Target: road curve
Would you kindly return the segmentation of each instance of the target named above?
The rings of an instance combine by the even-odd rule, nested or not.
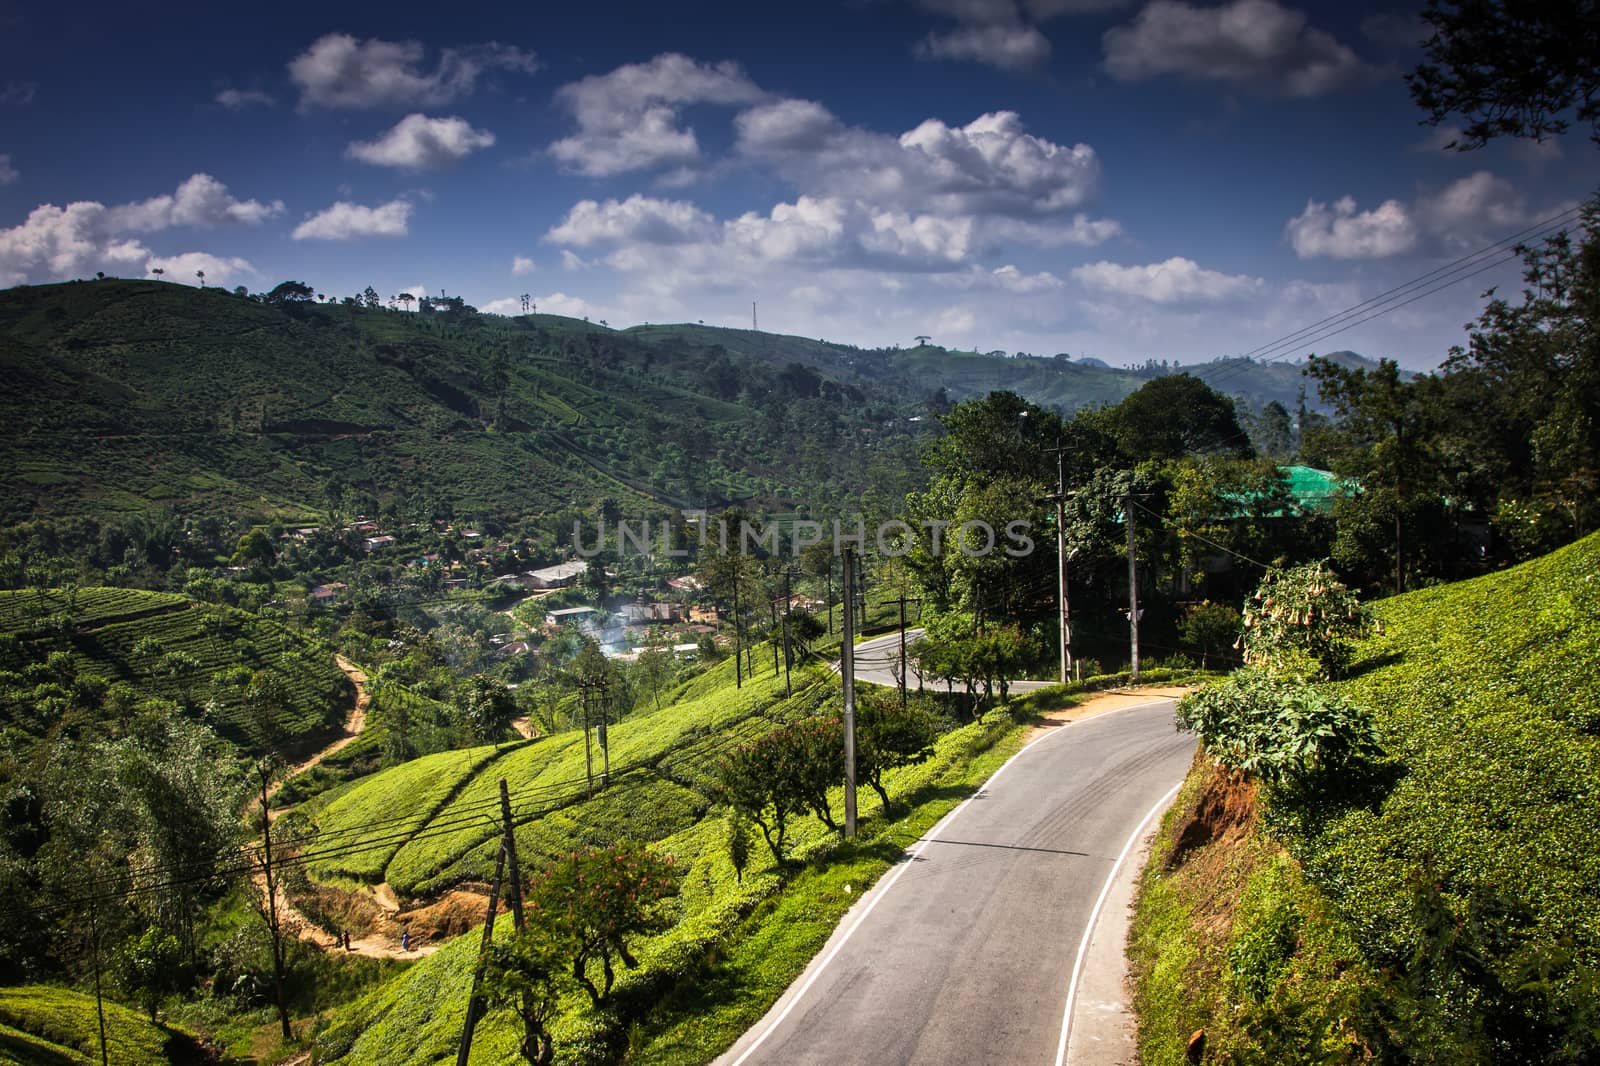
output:
[[[858,681],[888,687],[896,687],[899,683],[898,672],[900,665],[900,638],[898,631],[858,643],[855,647],[856,675]],[[925,631],[921,627],[907,628],[905,639],[908,651],[909,684],[915,689],[923,679],[909,660],[909,648],[923,637]],[[1009,691],[1016,693],[1025,693],[1051,686],[1056,682],[1017,680],[1009,682]],[[936,688],[943,688],[944,682],[929,677],[924,684]],[[839,669],[836,661],[833,669]]]
[[[1172,699],[1158,699],[1056,728],[1027,748],[931,832],[851,910],[825,948],[766,1016],[717,1061],[718,1066],[828,1064],[947,1066],[1056,1064],[1065,1006],[1079,948],[1098,898],[1128,841],[1152,809],[1180,782],[1194,755],[1195,738],[1175,731]]]

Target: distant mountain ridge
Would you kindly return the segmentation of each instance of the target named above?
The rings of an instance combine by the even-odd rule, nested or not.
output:
[[[1255,406],[1274,399],[1293,409],[1303,380],[1298,364],[1222,360],[1190,367],[1113,368],[1065,356],[1040,357],[953,351],[927,344],[907,349],[865,349],[808,338],[698,325],[647,325],[622,330],[548,314],[506,317],[461,310],[429,314],[306,302],[274,305],[225,292],[150,281],[103,280],[0,290],[0,413],[7,425],[0,476],[0,520],[172,510],[286,517],[320,513],[332,480],[380,500],[401,497],[470,515],[523,517],[609,498],[655,509],[757,500],[763,508],[849,504],[868,487],[916,477],[916,438],[936,428],[928,413],[1003,388],[1064,412],[1116,402],[1153,376],[1182,369]]]

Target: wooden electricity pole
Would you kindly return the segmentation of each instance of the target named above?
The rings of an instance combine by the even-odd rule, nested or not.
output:
[[[1065,684],[1070,680],[1071,661],[1070,646],[1070,619],[1068,595],[1067,562],[1064,531],[1065,511],[1064,457],[1066,449],[1058,438],[1057,448],[1053,449],[1057,459],[1057,484],[1052,499],[1055,505],[1056,542],[1058,559],[1058,595],[1059,677],[1060,683]]]
[[[1139,628],[1140,613],[1138,605],[1135,521],[1133,510],[1134,506],[1134,496],[1131,490],[1125,494],[1125,519],[1127,527],[1127,545],[1129,584],[1129,613],[1131,652],[1131,665],[1130,670],[1131,680],[1137,681],[1140,670]]]
[[[497,862],[482,935],[478,960],[474,973],[461,1040],[458,1047],[457,1066],[468,1066],[473,1035],[482,1010],[481,988],[487,963],[489,949],[493,939],[493,931],[506,862],[506,850],[503,843],[497,854]]]
[[[845,838],[854,840],[857,825],[855,709],[854,677],[855,671],[853,642],[855,602],[854,595],[854,558],[852,549],[846,547],[842,553],[843,593],[844,607],[842,622],[841,671],[843,690],[843,717],[845,772]]]

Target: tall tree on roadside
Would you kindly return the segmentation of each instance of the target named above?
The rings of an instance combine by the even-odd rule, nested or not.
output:
[[[1414,498],[1432,491],[1438,466],[1431,454],[1432,427],[1430,419],[1437,410],[1437,378],[1407,378],[1393,360],[1383,359],[1376,369],[1351,369],[1324,357],[1312,357],[1306,372],[1317,381],[1321,398],[1335,407],[1344,430],[1358,446],[1339,472],[1360,478],[1368,490],[1381,490],[1390,498],[1393,520],[1394,592],[1405,591],[1407,513]]]
[[[1454,117],[1468,122],[1453,146],[1461,150],[1475,149],[1498,137],[1542,139],[1564,133],[1573,121],[1590,124],[1591,138],[1600,145],[1600,15],[1593,0],[1545,0],[1513,3],[1509,0],[1430,0],[1421,16],[1434,32],[1424,45],[1425,60],[1406,77],[1413,99],[1428,115],[1427,122],[1436,126]]]

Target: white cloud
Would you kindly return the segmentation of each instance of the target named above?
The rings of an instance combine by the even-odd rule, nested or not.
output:
[[[80,276],[102,269],[112,273],[142,267],[150,252],[136,241],[117,239],[109,224],[109,210],[98,202],[76,202],[63,207],[45,204],[34,209],[23,224],[0,232],[0,285],[8,286],[41,279],[59,279]]]
[[[1285,233],[1298,257],[1303,259],[1324,256],[1339,259],[1382,258],[1407,252],[1417,244],[1418,228],[1409,210],[1400,201],[1391,199],[1371,210],[1358,212],[1356,203],[1352,197],[1345,197],[1330,205],[1310,199],[1305,209],[1286,224]]]
[[[420,112],[407,115],[381,137],[371,142],[354,142],[345,150],[348,157],[372,164],[412,170],[439,169],[455,164],[473,152],[494,145],[495,137],[490,131],[474,129],[465,119],[455,117],[430,118]]]
[[[1369,76],[1371,70],[1349,48],[1324,31],[1308,25],[1305,13],[1279,5],[1275,0],[1233,0],[1216,7],[1198,7],[1179,0],[1152,0],[1130,23],[1107,30],[1103,38],[1106,70],[1118,80],[1138,81],[1169,74],[1233,84],[1269,87],[1292,96],[1319,96]]]
[[[238,257],[221,257],[201,252],[190,252],[172,256],[153,256],[146,263],[144,269],[148,277],[156,267],[164,270],[164,280],[198,285],[197,271],[204,270],[206,285],[211,286],[225,286],[233,282],[242,275],[258,276],[259,272],[248,260]]]
[[[13,285],[31,281],[82,276],[104,269],[108,274],[142,269],[155,253],[127,234],[162,231],[174,227],[208,227],[227,224],[257,224],[282,212],[282,202],[241,201],[228,194],[226,186],[205,174],[195,174],[180,185],[174,194],[111,207],[97,201],[81,201],[62,206],[43,204],[34,209],[22,224],[0,231],[0,284]]]
[[[175,226],[207,227],[233,223],[257,225],[282,213],[285,207],[280,199],[267,203],[255,200],[238,200],[228,193],[226,185],[206,173],[196,173],[179,185],[174,195],[162,195],[111,209],[113,228],[137,231],[157,231]]]
[[[1097,191],[1101,168],[1097,153],[1085,143],[1068,147],[1027,133],[1018,115],[1008,111],[985,113],[965,126],[953,127],[931,118],[898,137],[845,126],[819,105],[809,101],[784,100],[745,111],[735,119],[738,151],[748,159],[770,166],[807,192],[854,197],[885,208],[952,215],[996,214],[1030,218],[1054,214],[1083,205]]]
[[[1051,52],[1050,42],[1036,27],[1025,25],[988,24],[959,26],[951,30],[931,32],[913,48],[918,58],[974,61],[1008,71],[1026,70],[1038,67],[1048,60]]]
[[[15,169],[11,162],[11,156],[7,154],[0,154],[0,186],[12,184],[20,180],[20,172]]]
[[[1066,220],[1033,221],[1009,218],[991,218],[984,221],[983,230],[990,241],[1013,241],[1045,248],[1058,248],[1068,246],[1093,247],[1122,233],[1121,223],[1108,219],[1092,219],[1081,212]]]
[[[588,269],[592,265],[580,256],[569,249],[563,249],[561,255],[562,267],[564,271],[571,273]]]
[[[1125,266],[1103,261],[1076,267],[1070,272],[1073,278],[1087,287],[1114,295],[1135,297],[1163,305],[1194,302],[1211,303],[1237,299],[1258,292],[1264,284],[1262,279],[1243,275],[1231,275],[1203,268],[1186,257],[1173,257],[1161,262],[1138,266]]]
[[[376,207],[372,207],[341,201],[306,219],[293,232],[292,239],[344,240],[367,237],[405,237],[408,232],[408,224],[412,206],[408,201],[398,199]]]
[[[1475,243],[1490,234],[1499,234],[1522,227],[1532,220],[1524,197],[1512,183],[1489,172],[1480,170],[1451,184],[1437,194],[1420,198],[1415,210],[1431,233],[1457,243]]]
[[[534,301],[539,313],[597,320],[601,317],[601,311],[597,306],[580,297],[570,295],[560,292],[555,292],[547,295],[537,296]]]
[[[555,243],[587,247],[602,243],[642,242],[656,244],[680,244],[708,238],[716,232],[715,219],[691,203],[650,198],[636,194],[623,201],[609,199],[602,204],[593,200],[582,200],[570,210],[564,220],[549,231],[545,239]]]
[[[514,256],[512,263],[512,273],[515,275],[525,275],[536,271],[536,262],[530,258],[521,256]]]
[[[664,53],[645,63],[625,65],[603,75],[590,75],[557,91],[557,100],[571,112],[579,128],[574,135],[553,142],[548,151],[565,169],[588,176],[608,176],[635,170],[692,166],[700,160],[699,144],[693,129],[680,126],[680,110],[687,105],[704,104],[735,106],[756,102],[765,95],[735,63],[704,64],[678,53]]]
[[[442,106],[471,94],[483,74],[494,69],[530,73],[539,67],[534,55],[511,46],[492,42],[467,47],[442,49],[432,70],[424,68],[425,48],[417,41],[360,40],[346,33],[330,33],[318,39],[287,65],[290,78],[300,92],[300,107],[357,109]]]
[[[275,106],[276,100],[271,94],[257,90],[242,90],[229,88],[218,92],[214,98],[215,102],[226,109],[237,111],[253,106]]]
[[[484,313],[511,316],[522,314],[520,297],[504,297],[491,300],[479,305],[479,310]]]
[[[1007,264],[992,271],[990,276],[997,285],[1010,292],[1020,294],[1031,294],[1041,292],[1056,291],[1064,287],[1066,283],[1062,279],[1047,271],[1031,275],[1025,273],[1014,265]]]

